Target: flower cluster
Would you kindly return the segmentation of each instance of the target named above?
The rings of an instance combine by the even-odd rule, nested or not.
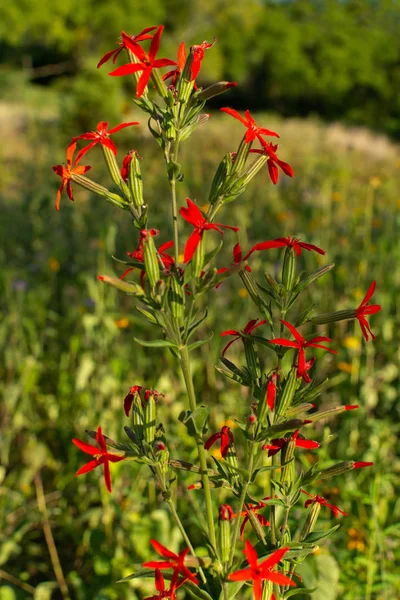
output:
[[[245,253],[239,243],[239,225],[219,223],[218,213],[245,192],[254,177],[266,164],[271,182],[277,185],[280,171],[293,179],[293,168],[277,156],[278,146],[266,138],[280,138],[277,132],[258,124],[247,109],[243,115],[231,108],[220,109],[246,127],[240,142],[222,158],[210,186],[208,197],[197,201],[177,195],[184,176],[178,157],[179,146],[211,115],[202,112],[207,100],[236,87],[236,82],[219,81],[203,88],[201,84],[203,62],[216,41],[193,44],[188,50],[183,41],[179,46],[176,60],[159,57],[164,25],[147,27],[135,36],[122,32],[117,48],[109,51],[99,60],[98,67],[125,54],[128,62],[112,70],[110,76],[132,76],[136,86],[136,106],[145,113],[149,128],[163,155],[171,194],[172,224],[163,231],[151,226],[151,199],[146,197],[146,179],[141,170],[141,156],[131,147],[119,163],[119,150],[111,135],[140,124],[129,120],[110,129],[106,121],[99,121],[94,130],[74,136],[67,147],[66,164],[52,167],[62,181],[56,197],[57,211],[63,189],[73,201],[72,183],[103,198],[128,214],[137,235],[125,260],[118,260],[117,275],[98,275],[99,280],[127,294],[158,335],[134,340],[145,347],[167,349],[176,363],[185,386],[185,408],[179,415],[179,427],[187,430],[180,448],[169,442],[168,429],[160,419],[165,408],[164,395],[146,385],[132,385],[120,406],[129,442],[121,443],[104,436],[101,427],[87,433],[97,441],[97,447],[75,438],[73,444],[92,457],[76,474],[80,476],[102,465],[107,491],[112,492],[110,463],[134,461],[146,467],[155,482],[160,502],[166,503],[187,547],[177,554],[152,538],[151,544],[162,559],[144,562],[145,576],[154,577],[156,593],[145,600],[176,599],[179,587],[208,600],[220,592],[228,599],[231,587],[251,582],[254,599],[282,600],[295,584],[293,578],[298,563],[315,550],[319,532],[314,530],[322,505],[336,516],[347,514],[315,491],[305,489],[335,476],[373,465],[370,461],[346,460],[322,469],[308,452],[311,465],[307,473],[297,468],[298,449],[318,452],[320,443],[299,432],[318,421],[358,408],[355,404],[318,409],[317,402],[324,384],[312,380],[310,373],[323,351],[336,356],[334,331],[308,331],[311,326],[332,325],[338,321],[357,320],[366,341],[376,339],[366,318],[380,311],[380,304],[369,304],[377,286],[374,280],[359,307],[318,315],[312,305],[296,314],[294,308],[303,291],[335,266],[326,264],[315,271],[305,271],[303,261],[325,257],[325,249],[291,235],[257,242]],[[251,302],[254,316],[242,329],[236,324],[219,334],[232,339],[222,348],[218,372],[240,386],[235,401],[242,406],[244,396],[250,399],[243,421],[236,415],[217,429],[210,409],[198,400],[192,375],[191,354],[212,338],[201,339],[202,325],[207,316],[200,299],[207,292],[216,291],[226,279],[239,276]],[[175,491],[183,476],[190,478],[189,490],[201,490],[205,501],[200,505],[198,523],[203,523],[209,556],[197,556],[193,538],[178,514],[182,496]],[[112,184],[112,190],[86,176],[91,167],[79,163],[96,145],[100,147]],[[270,249],[282,251],[281,275],[265,272],[265,282],[255,281],[256,256],[262,260]],[[218,254],[225,238],[232,241],[232,263],[218,264]],[[296,514],[304,518],[303,526],[291,531],[292,511],[304,493],[308,498]],[[234,364],[235,354],[244,350],[245,364]],[[218,519],[215,524],[213,494],[219,500]],[[189,461],[180,457],[190,439]],[[269,495],[261,499],[260,487],[270,487]],[[237,550],[243,541],[245,562]],[[191,226],[183,242],[179,233]],[[220,451],[208,453],[217,444]],[[230,495],[232,506],[224,501]],[[258,539],[256,548],[250,537]]]

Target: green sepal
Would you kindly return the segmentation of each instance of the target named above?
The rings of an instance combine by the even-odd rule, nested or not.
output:
[[[309,285],[321,277],[335,267],[335,263],[331,263],[322,267],[321,267],[307,276],[303,279],[300,279],[299,283],[297,283],[293,290],[295,293],[299,293],[303,290]]]

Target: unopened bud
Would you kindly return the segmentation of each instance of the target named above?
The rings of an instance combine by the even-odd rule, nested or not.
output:
[[[252,379],[259,379],[261,376],[261,369],[258,355],[255,343],[249,339],[244,338],[243,340],[245,352],[247,366],[249,371],[252,376]]]
[[[317,324],[328,324],[334,322],[356,318],[356,310],[342,310],[334,312],[318,315],[310,319],[312,323]]]
[[[140,166],[140,158],[137,152],[133,150],[130,153],[132,158],[131,159],[129,167],[129,175],[128,179],[130,191],[133,199],[133,204],[138,208],[144,204],[143,193],[143,184]]]
[[[278,403],[277,413],[279,417],[285,416],[287,410],[291,407],[297,387],[297,368],[293,366],[287,377],[284,385],[283,390]]]
[[[192,274],[196,279],[200,279],[203,268],[205,255],[204,244],[204,236],[203,236],[196,248],[191,261]]]
[[[307,518],[300,534],[300,541],[304,540],[314,529],[320,512],[321,506],[319,503],[312,503],[308,513]]]
[[[181,284],[178,280],[177,273],[171,275],[170,280],[170,288],[168,294],[168,300],[172,315],[176,319],[182,319],[184,315],[184,301],[183,288]]]
[[[345,461],[332,466],[332,467],[320,471],[317,478],[320,480],[330,479],[329,478],[352,470],[366,467],[373,466],[374,462],[350,461]]]
[[[223,93],[229,89],[237,86],[237,82],[220,81],[220,82],[215,83],[208,87],[196,93],[196,98],[200,101],[204,101]]]
[[[288,246],[285,251],[282,272],[282,283],[286,291],[286,292],[290,292],[293,287],[295,282],[296,266],[296,256],[294,251],[292,247]]]
[[[218,167],[211,185],[210,192],[208,198],[208,202],[213,205],[223,193],[224,187],[230,174],[232,167],[233,161],[232,157],[230,153],[227,153],[224,157]]]
[[[109,276],[103,275],[99,275],[97,278],[101,281],[109,285],[129,294],[133,295],[137,297],[141,297],[145,296],[145,293],[141,286],[135,283],[129,283],[116,277]]]
[[[155,400],[153,395],[149,395],[147,399],[146,398],[144,402],[143,419],[144,437],[146,441],[151,444],[154,441],[156,428],[156,405]]]
[[[160,269],[153,237],[158,235],[159,231],[155,229],[141,231],[140,233],[144,248],[143,252],[145,269],[149,282],[151,288],[153,289],[160,278]]]

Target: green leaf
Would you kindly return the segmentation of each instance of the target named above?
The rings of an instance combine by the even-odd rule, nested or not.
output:
[[[304,540],[304,542],[309,543],[313,543],[322,539],[328,537],[334,533],[340,526],[340,524],[338,524],[325,531],[315,531],[307,535],[307,536]]]
[[[154,347],[167,348],[173,348],[178,349],[178,345],[168,340],[141,340],[135,337],[134,336],[134,341],[140,345],[145,347],[149,347],[156,348]]]
[[[295,286],[294,291],[297,295],[309,285],[321,277],[332,269],[336,265],[333,263],[321,267],[307,276],[302,280]]]
[[[181,412],[178,418],[186,427],[190,436],[195,438],[200,437],[207,432],[208,426],[209,412],[210,412],[208,407],[201,405],[193,411],[187,410]]]
[[[203,265],[204,267],[210,263],[213,259],[219,253],[223,246],[223,241],[221,240],[219,244],[214,249],[209,252],[205,254]]]
[[[101,276],[101,281],[106,284],[116,288],[122,291],[137,297],[141,297],[145,296],[145,292],[139,284],[133,283],[129,283],[116,277],[110,276]]]
[[[285,593],[285,600],[296,595],[301,595],[310,594],[316,591],[318,587],[313,587],[315,588],[297,588],[289,591]]]
[[[138,306],[136,306],[136,310],[144,316],[145,316],[146,319],[153,324],[159,325],[158,321],[157,320],[154,315],[142,308]]]
[[[198,348],[207,343],[213,338],[214,333],[212,332],[210,336],[206,339],[204,340],[200,340],[189,345],[188,346],[188,351],[190,352],[195,349]]]
[[[187,337],[186,339],[188,340],[192,334],[206,318],[208,314],[208,309],[206,308],[203,316],[199,319],[197,321],[193,321],[192,323],[188,329]]]

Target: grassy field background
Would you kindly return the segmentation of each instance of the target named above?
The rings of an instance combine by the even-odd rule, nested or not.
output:
[[[83,122],[73,120],[74,108],[49,90],[21,86],[23,97],[16,96],[11,85],[8,98],[0,104],[0,124],[4,143],[0,146],[0,252],[2,267],[0,278],[0,373],[2,401],[0,411],[0,600],[61,598],[50,553],[56,551],[72,598],[102,600],[140,599],[154,592],[143,583],[115,584],[149,556],[149,539],[154,536],[174,548],[181,539],[144,468],[127,464],[114,465],[114,494],[109,497],[97,472],[78,480],[73,476],[83,459],[70,440],[101,424],[109,436],[119,438],[125,421],[121,403],[130,385],[144,383],[165,393],[164,419],[177,458],[186,458],[194,449],[176,420],[184,405],[182,382],[177,379],[172,356],[159,349],[143,349],[133,343],[133,336],[144,338],[148,330],[130,299],[97,282],[98,273],[121,273],[110,256],[122,257],[136,246],[136,236],[126,215],[76,187],[74,205],[65,196],[59,214],[53,209],[58,181],[50,165],[62,163],[69,138],[82,132],[90,119],[92,129],[98,119],[89,96]],[[303,568],[302,575],[309,586],[321,578],[321,589],[312,599],[389,600],[400,596],[397,572],[400,556],[399,500],[400,460],[398,455],[399,415],[399,373],[400,147],[389,139],[361,128],[259,114],[256,120],[281,133],[280,156],[294,167],[296,178],[272,187],[266,170],[240,199],[225,208],[222,221],[240,225],[242,246],[290,234],[322,246],[337,267],[311,290],[319,313],[358,305],[373,278],[377,281],[376,301],[383,307],[371,327],[378,337],[374,344],[365,344],[357,325],[344,323],[329,331],[339,352],[337,361],[321,360],[317,377],[331,377],[320,403],[360,404],[360,409],[329,424],[317,424],[315,434],[323,441],[319,460],[352,459],[374,461],[376,467],[335,480],[323,490],[348,514],[339,530]],[[216,333],[212,344],[199,350],[194,360],[196,384],[217,425],[247,402],[238,388],[229,385],[215,370],[221,349],[219,334],[223,329],[243,326],[255,313],[238,278],[228,281],[208,298],[209,320],[203,331]],[[181,205],[187,195],[204,205],[213,173],[224,152],[235,150],[243,131],[225,115],[215,114],[181,149],[185,178],[178,191]],[[169,197],[162,159],[144,124],[120,135],[120,155],[134,146],[141,154],[146,197],[155,211],[151,225],[162,229],[161,241],[171,238],[164,224],[169,211]],[[190,527],[196,495],[184,492],[191,479],[182,476],[176,500]],[[263,269],[275,272],[277,253],[256,257],[251,265],[261,278]],[[106,184],[100,150],[89,154],[94,179]],[[122,98],[123,120],[141,119]],[[228,240],[220,256],[221,266],[230,262],[231,245]],[[50,523],[55,545],[49,548],[44,533]],[[314,256],[306,256],[307,266],[324,264]],[[323,513],[322,526],[332,527],[334,519]],[[98,116],[112,121],[117,112],[114,103],[112,113]]]

